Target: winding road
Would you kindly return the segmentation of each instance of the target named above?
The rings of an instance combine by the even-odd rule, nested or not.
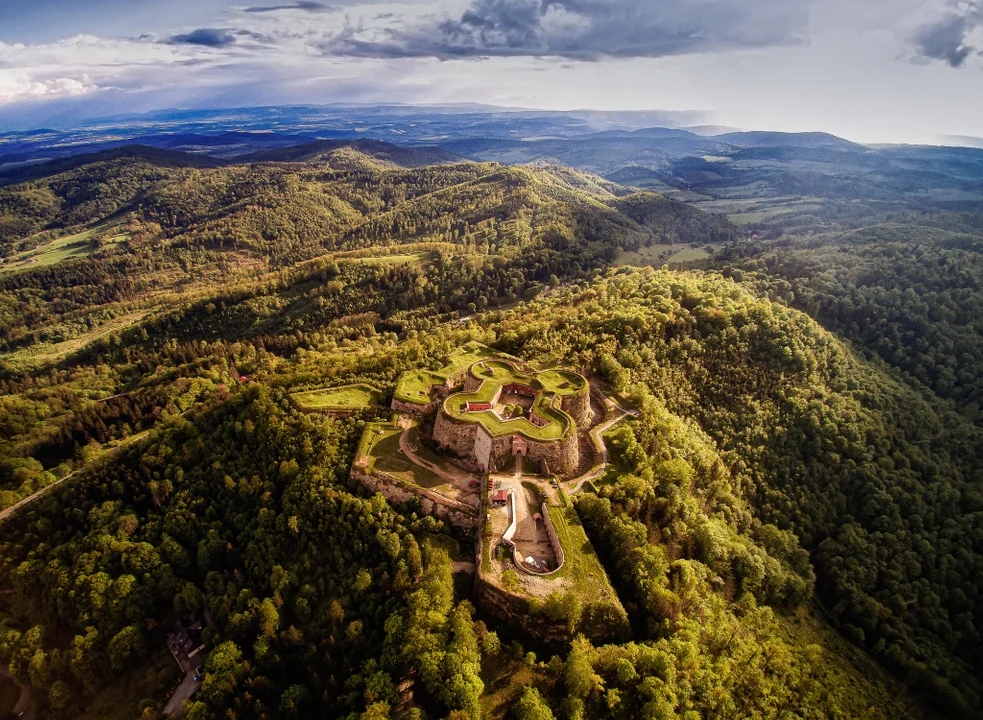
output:
[[[36,712],[33,702],[32,692],[30,687],[17,685],[20,689],[20,696],[12,711],[13,715],[24,720],[34,720]],[[8,666],[0,665],[0,677],[5,678],[16,685],[16,683],[10,674]]]
[[[19,509],[39,499],[71,478],[92,468],[104,460],[117,454],[122,450],[143,439],[149,434],[149,430],[132,436],[119,445],[110,449],[100,458],[76,470],[48,485],[0,512],[0,524]]]
[[[610,409],[615,409],[612,417],[592,429],[590,435],[601,454],[601,463],[593,469],[582,475],[569,481],[568,494],[574,494],[580,491],[584,484],[601,476],[606,472],[609,459],[608,449],[602,435],[627,416],[638,417],[640,413],[636,410],[628,411],[606,396],[601,394]]]

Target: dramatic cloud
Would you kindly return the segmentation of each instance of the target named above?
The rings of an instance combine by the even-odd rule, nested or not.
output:
[[[592,61],[603,57],[648,58],[699,52],[784,45],[800,41],[809,18],[810,0],[701,0],[535,0],[474,0],[460,16],[448,18],[431,17],[399,27],[378,29],[351,25],[323,45],[323,50],[332,54],[387,57],[435,57],[445,59],[475,56],[555,56]]]
[[[918,55],[924,58],[944,61],[954,68],[961,67],[971,54],[980,52],[974,41],[974,36],[983,33],[983,5],[979,2],[959,2],[948,9],[943,17],[921,27],[914,33],[913,40]]]
[[[235,36],[227,30],[211,28],[200,28],[188,33],[175,35],[168,40],[172,43],[179,43],[217,48],[233,44],[236,42]]]
[[[0,75],[0,102],[18,99],[35,99],[83,95],[94,90],[94,86],[85,75],[80,79],[63,77],[44,80],[34,80],[23,74]]]
[[[110,40],[89,35],[78,35],[57,42],[33,45],[0,43],[0,103],[51,97],[81,95],[108,88],[138,89],[146,86],[149,75],[164,83],[170,78],[170,70],[184,68],[200,69],[201,64],[211,60],[222,50],[202,45],[165,43],[149,38]]]

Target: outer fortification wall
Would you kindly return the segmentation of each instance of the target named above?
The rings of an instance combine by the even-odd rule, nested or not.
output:
[[[561,409],[572,417],[579,429],[587,429],[590,425],[591,415],[590,394],[586,388],[583,393],[575,396],[563,396],[561,399]]]
[[[419,498],[421,511],[425,514],[436,516],[453,526],[472,531],[478,527],[478,509],[470,507],[460,502],[445,497],[421,487],[403,481],[387,473],[357,471],[353,467],[352,476],[371,491],[380,493],[390,501],[400,503],[407,502],[415,498]]]
[[[442,409],[437,415],[433,432],[434,440],[443,447],[460,456],[481,462],[475,455],[475,449],[478,425],[474,423],[457,423],[450,419]]]
[[[568,475],[575,472],[580,462],[578,437],[576,432],[569,432],[567,438],[555,441],[544,442],[527,439],[529,457],[535,459],[545,459],[551,472],[563,475]]]
[[[441,399],[439,398],[427,404],[419,404],[398,400],[394,398],[391,404],[391,409],[399,413],[414,415],[422,415],[426,414],[439,406]]]
[[[589,603],[584,607],[580,622],[572,629],[566,621],[553,621],[538,608],[534,608],[527,598],[513,594],[492,583],[480,567],[475,579],[474,598],[476,607],[482,612],[487,613],[515,630],[528,635],[538,642],[547,643],[569,643],[576,632],[583,633],[596,645],[626,640],[631,632],[624,610],[618,605],[609,602]]]

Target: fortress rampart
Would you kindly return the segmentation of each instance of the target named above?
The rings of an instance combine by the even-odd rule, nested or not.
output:
[[[423,513],[436,516],[452,526],[472,531],[478,527],[478,509],[435,493],[414,484],[405,482],[387,473],[376,471],[358,471],[353,468],[352,477],[360,482],[370,491],[380,493],[392,502],[404,503],[418,497]]]
[[[586,428],[590,425],[591,415],[590,393],[586,390],[578,395],[564,396],[561,399],[561,409],[572,417],[578,428]]]

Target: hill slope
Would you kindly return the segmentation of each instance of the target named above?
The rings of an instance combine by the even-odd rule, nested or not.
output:
[[[61,343],[121,315],[154,306],[160,294],[206,290],[217,283],[241,282],[334,252],[417,244],[442,244],[517,268],[522,294],[532,282],[584,272],[614,258],[620,247],[632,250],[674,233],[728,232],[728,223],[678,204],[662,203],[658,228],[637,222],[612,206],[618,186],[580,172],[557,168],[505,168],[492,164],[464,163],[408,169],[394,163],[429,160],[433,154],[367,142],[371,157],[350,146],[318,145],[308,163],[258,163],[212,168],[161,167],[141,157],[123,156],[88,164],[47,178],[0,189],[0,253],[7,261],[0,271],[0,343],[9,350],[40,342]],[[481,293],[468,293],[467,299],[451,300],[450,307],[458,310],[492,300]]]

